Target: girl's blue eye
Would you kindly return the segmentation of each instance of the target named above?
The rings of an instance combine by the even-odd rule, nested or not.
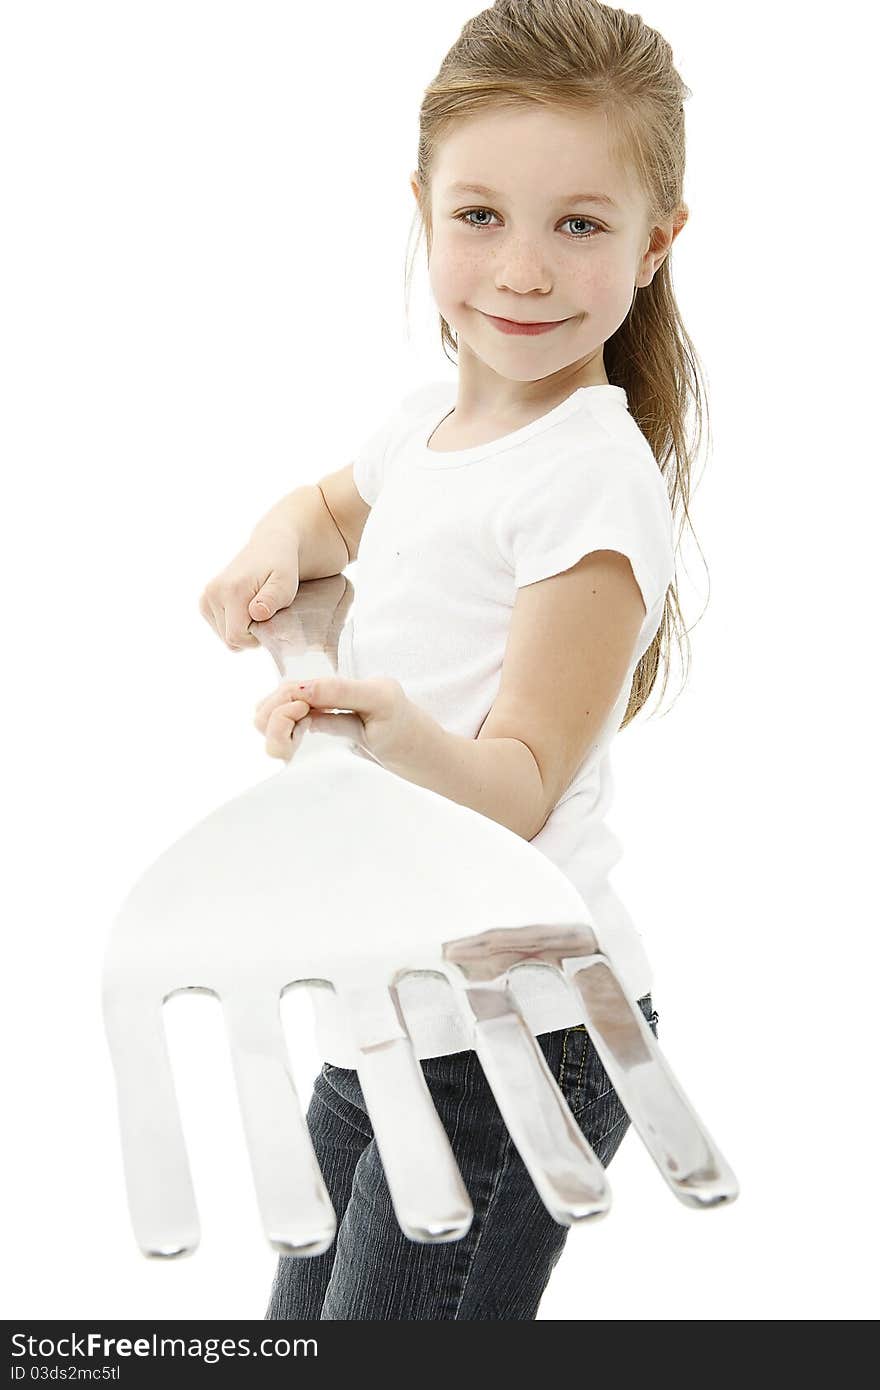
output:
[[[492,216],[496,216],[491,210],[484,208],[474,208],[455,215],[454,219],[469,227],[478,230],[489,225],[488,223],[473,223],[467,220],[472,214],[486,212]],[[598,224],[584,217],[574,215],[563,220],[567,222],[578,222],[585,223],[596,230],[584,235],[576,235],[571,239],[580,240],[589,240],[604,229]]]

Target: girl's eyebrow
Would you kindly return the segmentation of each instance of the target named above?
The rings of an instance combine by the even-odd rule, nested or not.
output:
[[[590,202],[604,205],[619,210],[617,205],[607,194],[590,192],[564,196],[558,199],[559,203],[570,204],[577,202]],[[481,184],[465,182],[457,182],[448,186],[446,191],[448,195],[454,192],[470,192],[489,197],[500,197],[504,196],[498,191]]]

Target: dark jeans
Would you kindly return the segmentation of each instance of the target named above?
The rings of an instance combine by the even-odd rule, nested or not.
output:
[[[472,1224],[461,1240],[437,1243],[412,1242],[398,1226],[356,1072],[324,1063],[306,1116],[310,1135],[339,1223],[334,1241],[322,1255],[307,1257],[280,1256],[265,1318],[293,1320],[533,1320],[570,1229],[556,1222],[542,1203],[504,1123],[474,1050],[420,1061],[429,1090],[445,1128],[474,1209]],[[537,1036],[536,1040],[585,1138],[606,1169],[631,1123],[582,1024]],[[656,1037],[658,1017],[647,994],[637,1002]]]

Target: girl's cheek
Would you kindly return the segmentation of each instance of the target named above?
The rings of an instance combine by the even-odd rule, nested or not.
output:
[[[482,260],[473,250],[462,247],[454,248],[435,244],[430,262],[429,275],[432,290],[436,298],[448,301],[462,295],[462,291],[480,275]]]

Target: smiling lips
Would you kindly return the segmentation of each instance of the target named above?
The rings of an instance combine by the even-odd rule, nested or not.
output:
[[[530,322],[522,323],[486,314],[486,318],[501,331],[510,334],[518,334],[533,335],[550,331],[568,321],[567,319],[554,322]]]

